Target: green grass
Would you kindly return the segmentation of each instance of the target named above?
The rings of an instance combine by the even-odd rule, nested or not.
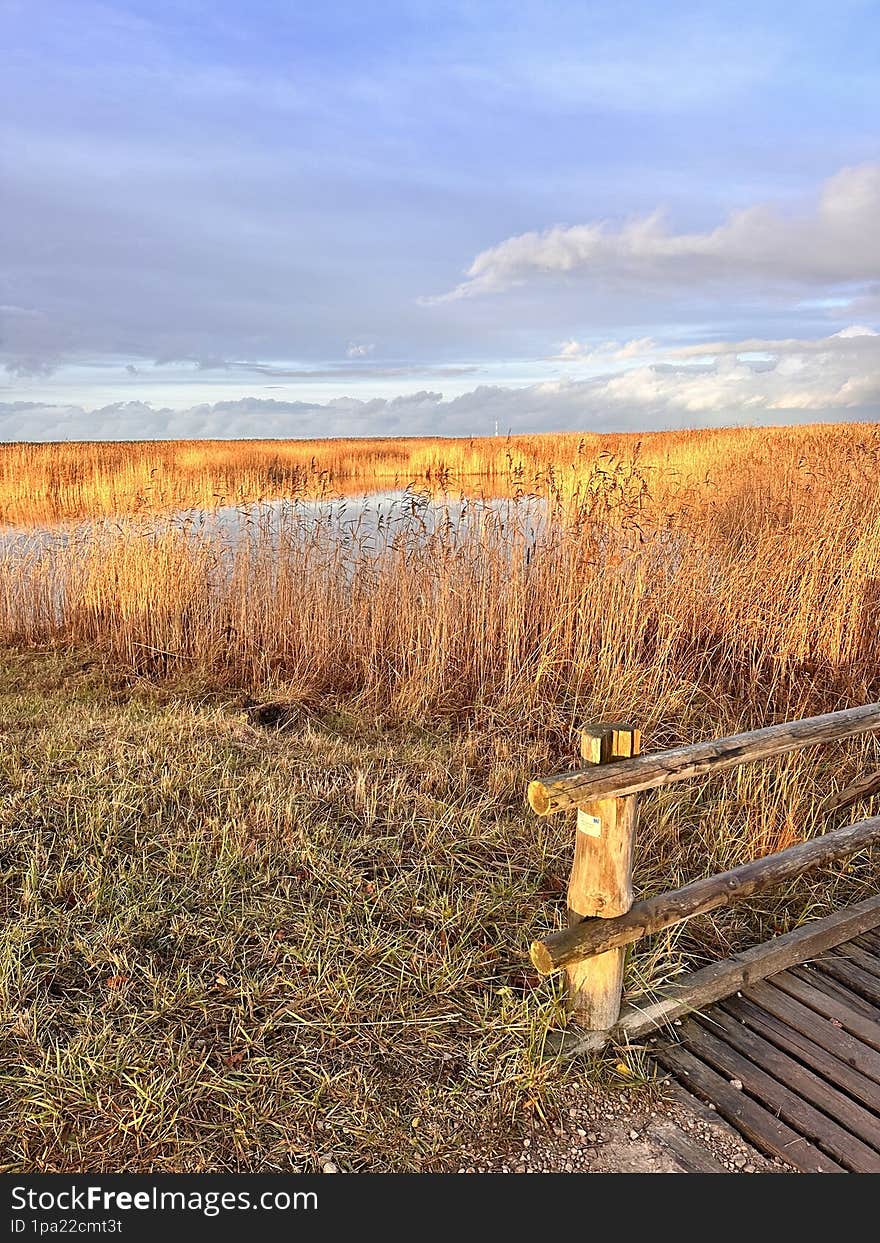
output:
[[[526,780],[560,760],[558,740],[490,719],[437,721],[434,728],[376,720],[352,702],[300,703],[260,712],[241,696],[194,685],[156,685],[73,652],[7,650],[0,659],[0,904],[0,999],[5,1031],[0,1048],[0,1169],[20,1170],[312,1170],[331,1158],[348,1170],[454,1169],[468,1144],[502,1148],[520,1131],[552,1120],[564,1070],[540,1057],[546,1030],[561,1021],[558,983],[538,979],[526,959],[529,938],[561,918],[573,830],[568,816],[539,820],[523,807]],[[660,792],[645,804],[637,878],[644,888],[664,887],[738,861],[763,825],[769,849],[831,776],[845,780],[875,744],[862,742],[843,765],[804,754],[790,758],[774,795],[768,765]],[[862,861],[645,946],[631,967],[631,982],[656,983],[681,966],[864,892],[873,875]],[[721,722],[703,722],[703,737],[721,731]],[[798,833],[816,830],[805,809]]]

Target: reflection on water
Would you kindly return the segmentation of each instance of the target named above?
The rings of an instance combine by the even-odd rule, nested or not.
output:
[[[72,546],[118,535],[159,536],[171,532],[233,546],[252,539],[272,545],[293,534],[328,536],[341,544],[355,544],[365,551],[419,538],[492,532],[497,537],[516,534],[533,542],[546,533],[550,521],[547,501],[539,496],[499,497],[451,496],[408,488],[368,494],[360,497],[342,496],[317,499],[295,497],[225,506],[211,510],[184,510],[175,514],[120,518],[102,518],[37,527],[10,526],[0,529],[0,546],[4,551],[35,552],[47,547]]]
[[[620,580],[654,570],[674,574],[690,542],[686,533],[666,527],[649,528],[608,513],[579,515],[530,492],[513,497],[449,495],[410,487],[352,497],[313,498],[293,497],[160,515],[94,519],[50,526],[0,528],[0,567],[4,580],[37,583],[43,609],[54,615],[80,588],[83,578],[105,570],[116,576],[113,581],[143,574],[154,552],[165,575],[171,563],[186,574],[198,563],[217,588],[228,587],[239,573],[254,574],[265,582],[292,566],[348,584],[399,559],[439,571],[451,558],[465,562],[476,579],[490,563],[510,570],[536,568],[538,563],[554,568],[574,551],[583,563],[612,568]],[[708,557],[705,591],[715,591],[714,557]]]
[[[190,511],[176,515],[173,523],[181,529],[228,536],[234,540],[256,533],[261,537],[298,527],[312,533],[320,528],[341,540],[368,546],[371,542],[386,544],[398,536],[406,538],[451,533],[466,534],[471,530],[485,531],[488,525],[499,534],[526,531],[534,538],[543,533],[548,523],[547,500],[532,495],[515,498],[449,496],[403,489],[362,496],[315,500],[299,498],[225,507],[212,511]]]

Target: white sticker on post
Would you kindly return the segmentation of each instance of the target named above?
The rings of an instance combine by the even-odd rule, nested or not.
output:
[[[578,809],[577,818],[577,830],[589,836],[597,837],[601,836],[601,821],[600,817],[592,815],[581,809]]]

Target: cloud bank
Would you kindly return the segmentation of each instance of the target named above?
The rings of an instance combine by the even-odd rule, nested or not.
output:
[[[0,403],[0,439],[11,440],[340,437],[382,435],[491,435],[496,425],[503,432],[523,433],[556,430],[612,431],[832,419],[880,419],[880,333],[856,325],[819,340],[746,340],[655,351],[655,360],[587,378],[568,377],[520,387],[487,384],[450,399],[438,391],[424,390],[393,398],[340,397],[323,403],[255,397],[198,404],[181,410],[123,401],[95,409],[21,401]],[[652,343],[640,340],[622,345],[611,342],[605,356],[624,361],[643,353]],[[572,347],[562,355],[576,366],[584,356]]]
[[[478,254],[467,270],[465,281],[433,301],[449,302],[503,291],[542,275],[581,277],[600,274],[626,280],[694,283],[720,277],[737,282],[770,279],[797,284],[831,286],[880,281],[880,164],[869,163],[845,168],[823,182],[811,212],[791,217],[772,205],[758,205],[732,213],[724,223],[707,232],[675,233],[668,228],[660,211],[632,219],[616,229],[601,221],[518,234]]]

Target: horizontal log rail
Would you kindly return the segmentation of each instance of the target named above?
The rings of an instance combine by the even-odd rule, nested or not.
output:
[[[714,741],[684,746],[669,750],[545,777],[531,782],[528,788],[529,803],[537,814],[544,816],[600,799],[629,795],[707,773],[735,767],[741,764],[782,754],[820,743],[841,740],[880,728],[880,704],[870,704],[764,728]]]
[[[854,803],[867,799],[876,794],[880,793],[880,770],[875,770],[861,775],[842,789],[827,798],[822,806],[822,810],[827,816],[850,806]]]
[[[630,943],[696,916],[784,883],[817,866],[840,860],[880,839],[880,816],[876,816],[797,844],[769,856],[763,857],[714,876],[693,882],[680,889],[652,897],[636,904],[625,914],[612,918],[588,918],[532,944],[529,956],[541,974],[548,975],[573,963]]]

